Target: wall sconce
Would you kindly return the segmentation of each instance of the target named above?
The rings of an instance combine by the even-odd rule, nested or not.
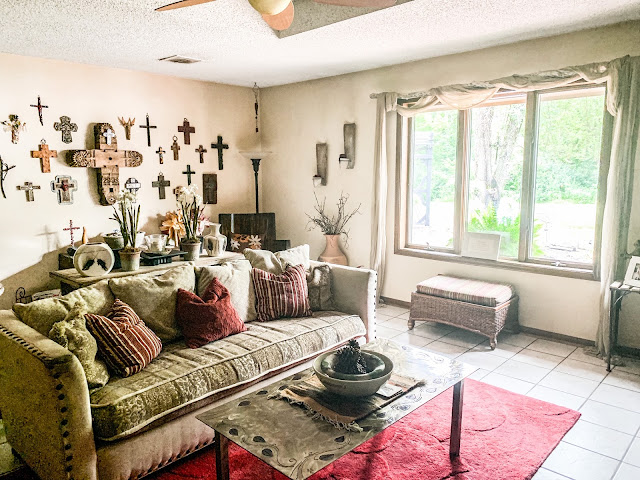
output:
[[[327,185],[328,154],[328,145],[325,143],[317,143],[316,146],[317,174],[313,178],[313,182],[314,186]]]
[[[340,168],[354,169],[355,160],[355,150],[356,128],[356,123],[349,123],[344,125],[343,129],[344,143],[344,152],[346,153],[340,155],[339,160]]]

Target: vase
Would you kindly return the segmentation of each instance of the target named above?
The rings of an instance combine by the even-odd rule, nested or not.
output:
[[[348,265],[348,260],[344,253],[341,249],[339,241],[340,239],[340,235],[331,235],[325,234],[326,245],[325,249],[319,257],[318,260],[322,262],[331,263],[341,265]]]
[[[220,232],[221,224],[217,223],[210,224],[210,233],[204,237],[204,246],[207,251],[209,256],[219,256],[226,250],[227,244],[227,237]]]
[[[121,267],[123,271],[135,271],[139,269],[140,265],[140,259],[141,251],[139,250],[128,251],[123,249],[119,251]]]
[[[193,261],[198,260],[200,256],[200,252],[201,242],[196,240],[196,242],[187,240],[182,238],[180,245],[182,251],[186,252],[186,255],[184,256],[184,260],[189,261]]]
[[[124,240],[121,234],[114,235],[110,234],[105,234],[107,235],[103,235],[103,239],[106,244],[113,250],[119,250],[124,248]]]

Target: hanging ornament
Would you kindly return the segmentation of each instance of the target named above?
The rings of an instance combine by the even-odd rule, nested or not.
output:
[[[254,107],[255,109],[256,132],[259,132],[258,123],[258,119],[259,105],[258,100],[259,92],[259,88],[255,82],[254,81],[253,91],[255,99]]]

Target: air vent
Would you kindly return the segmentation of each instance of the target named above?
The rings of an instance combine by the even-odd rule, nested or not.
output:
[[[171,56],[159,59],[159,61],[164,61],[173,63],[186,64],[191,64],[201,62],[201,60],[195,58],[178,55],[175,55]]]

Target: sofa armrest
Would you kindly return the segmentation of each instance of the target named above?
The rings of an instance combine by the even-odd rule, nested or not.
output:
[[[11,311],[0,311],[0,407],[8,441],[14,449],[39,477],[54,480],[66,480],[70,478],[96,480],[96,454],[92,426],[88,388],[84,372],[77,358],[66,349],[39,333],[16,318]]]
[[[368,342],[376,339],[375,326],[376,292],[377,286],[377,272],[373,270],[336,265],[330,264],[332,275],[332,291],[336,307],[341,311],[345,313],[359,315],[366,327],[366,338]]]

